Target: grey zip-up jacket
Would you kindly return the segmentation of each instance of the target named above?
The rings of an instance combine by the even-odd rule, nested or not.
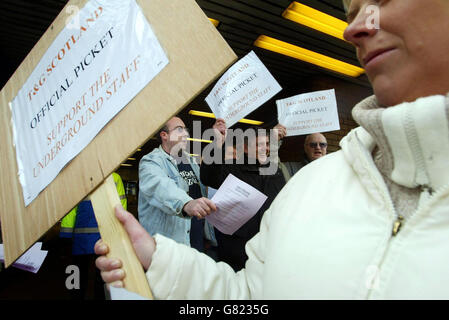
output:
[[[188,194],[189,188],[187,184],[179,173],[176,160],[164,151],[161,146],[142,158],[139,164],[139,188],[138,211],[139,221],[142,225],[151,235],[160,234],[179,242],[190,246],[190,235],[191,217],[183,215],[182,209],[187,202],[193,200]],[[200,180],[199,167],[192,157],[186,154],[186,156],[199,182]],[[205,186],[200,182],[202,197],[206,194]]]

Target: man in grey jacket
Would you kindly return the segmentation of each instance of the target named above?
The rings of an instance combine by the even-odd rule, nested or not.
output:
[[[203,238],[204,224],[204,217],[217,209],[212,201],[204,197],[205,189],[199,178],[199,167],[191,157],[185,151],[189,134],[184,122],[179,117],[172,117],[159,132],[161,145],[141,159],[139,166],[139,199],[138,204],[139,220],[143,227],[152,235],[158,233],[181,243],[194,247],[200,251],[204,250]]]

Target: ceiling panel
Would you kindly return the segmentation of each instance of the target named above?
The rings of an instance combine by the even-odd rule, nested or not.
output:
[[[243,57],[253,49],[284,89],[276,98],[301,93],[315,88],[310,83],[335,82],[352,84],[353,88],[366,92],[370,87],[365,75],[355,78],[348,77],[283,55],[255,47],[253,43],[261,35],[267,35],[316,52],[359,66],[354,49],[349,43],[285,19],[281,16],[283,12],[290,4],[291,0],[196,0],[207,16],[220,21],[217,29],[239,57]],[[67,0],[0,0],[0,58],[2,62],[0,85],[1,88],[20,64],[42,35],[66,4]],[[301,3],[343,20],[345,16],[344,10],[340,0],[297,0]],[[273,99],[248,116],[269,123],[276,121],[275,103]],[[188,117],[188,109],[194,109],[211,112],[204,99],[213,84],[195,99],[181,114]],[[206,126],[212,125],[213,121],[202,118]]]

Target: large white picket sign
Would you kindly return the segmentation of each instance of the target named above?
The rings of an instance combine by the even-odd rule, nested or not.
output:
[[[23,191],[25,205],[29,205],[37,196],[58,174],[70,160],[80,153],[108,122],[125,106],[168,64],[168,59],[146,19],[134,0],[90,0],[57,36],[10,105],[12,113],[13,127],[20,181]]]

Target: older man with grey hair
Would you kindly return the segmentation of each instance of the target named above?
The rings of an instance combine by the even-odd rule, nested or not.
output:
[[[290,180],[299,170],[305,166],[313,161],[318,159],[327,154],[327,142],[326,138],[323,134],[319,133],[314,133],[307,135],[304,141],[304,158],[300,161],[294,161],[282,162],[279,164],[282,172],[286,181]]]

